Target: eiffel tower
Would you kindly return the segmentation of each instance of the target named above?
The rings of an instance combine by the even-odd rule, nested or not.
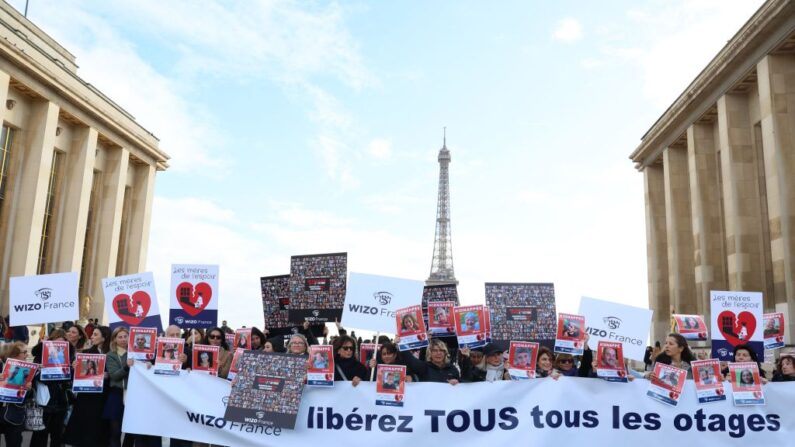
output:
[[[446,148],[446,127],[443,139],[443,147],[439,150],[438,161],[440,166],[436,226],[432,263],[429,277],[426,281],[426,285],[458,284],[454,274],[451,237],[449,181],[449,165],[451,161],[450,151]]]

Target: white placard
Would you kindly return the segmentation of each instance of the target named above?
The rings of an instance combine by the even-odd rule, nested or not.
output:
[[[156,327],[159,333],[162,327],[153,276],[151,272],[102,279],[102,282],[106,312],[108,316],[108,324],[112,331],[118,326],[137,327]]]
[[[79,316],[78,285],[78,273],[74,272],[60,273],[34,276],[14,277],[10,278],[10,303],[9,310],[10,326],[16,326],[29,325],[77,320]]]
[[[421,304],[424,283],[420,281],[375,275],[356,273],[351,272],[349,276],[342,317],[342,325],[348,328],[362,329],[386,333],[393,333],[395,329],[396,310],[406,307]]]
[[[590,337],[588,344],[593,349],[599,341],[616,342],[622,342],[625,357],[639,361],[643,360],[653,312],[652,310],[586,297],[582,297],[578,314],[584,316],[587,327],[586,331]]]

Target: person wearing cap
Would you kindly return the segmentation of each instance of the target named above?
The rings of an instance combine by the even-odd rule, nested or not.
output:
[[[483,347],[483,354],[485,358],[485,369],[473,367],[469,357],[472,353],[467,349],[462,349],[461,353],[464,357],[462,364],[462,376],[466,382],[493,382],[499,380],[506,380],[506,369],[503,357],[503,350],[495,344],[490,343]]]
[[[790,351],[781,354],[777,362],[772,381],[776,382],[795,381],[795,351]]]

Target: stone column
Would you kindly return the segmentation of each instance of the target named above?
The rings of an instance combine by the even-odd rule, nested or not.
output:
[[[726,290],[728,286],[725,273],[726,269],[723,241],[724,237],[720,202],[719,179],[719,168],[714,135],[715,127],[714,123],[695,123],[688,128],[687,133],[690,196],[694,250],[695,296],[697,303],[697,313],[705,316],[705,321],[710,321],[710,290]]]
[[[668,253],[667,244],[665,190],[664,169],[662,164],[654,164],[644,167],[644,181],[646,218],[649,307],[654,311],[652,325],[652,341],[663,341],[670,328],[669,295]]]
[[[101,279],[115,276],[118,251],[119,236],[123,206],[123,202],[129,159],[129,151],[124,148],[103,148],[106,152],[105,166],[102,173],[103,179],[102,195],[100,201],[97,228],[98,235],[96,253],[94,283],[90,288],[91,300],[90,317],[102,317],[104,312],[104,297],[101,285]]]
[[[15,149],[21,152],[23,157],[18,190],[14,195],[16,202],[16,214],[13,220],[13,234],[9,276],[35,275],[37,272],[39,251],[46,204],[59,110],[56,104],[44,100],[32,105],[27,129],[16,144]]]
[[[145,271],[149,236],[156,169],[154,165],[138,165],[135,169],[135,183],[132,190],[132,214],[129,218],[130,231],[128,239],[127,262],[129,273],[136,273]]]
[[[682,147],[668,147],[663,152],[665,191],[667,249],[668,254],[669,294],[670,303],[677,313],[691,314],[697,312],[695,297],[695,283],[693,257],[693,237],[691,215],[690,194],[687,149]]]
[[[788,326],[786,332],[790,337],[790,344],[795,325],[795,254],[795,58],[791,55],[767,55],[757,65],[762,136],[767,193],[771,251],[773,271],[773,292],[777,309],[785,311],[788,315]]]
[[[721,168],[724,217],[728,279],[728,285],[731,290],[751,291],[765,291],[765,283],[764,260],[761,253],[761,242],[762,238],[759,182],[753,138],[753,131],[750,121],[747,96],[739,94],[726,94],[717,101],[719,148],[721,152]]]
[[[61,272],[71,271],[80,273],[82,260],[92,183],[94,172],[95,156],[98,133],[95,129],[87,127],[76,128],[73,141],[66,160],[66,166],[65,183],[63,189],[65,197],[62,219],[60,223],[62,235],[59,256],[56,262],[56,271]]]

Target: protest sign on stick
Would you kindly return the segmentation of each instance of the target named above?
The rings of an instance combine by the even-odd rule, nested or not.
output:
[[[130,327],[153,327],[157,329],[158,333],[162,331],[162,324],[155,288],[153,274],[149,272],[103,279],[102,284],[105,301],[105,309],[108,316],[108,325],[112,331],[121,326]]]
[[[763,298],[762,293],[756,292],[730,291],[710,291],[711,305],[711,319],[712,357],[724,361],[733,361],[734,347],[741,344],[748,344],[759,359],[764,358],[764,338],[762,326],[763,314]]]
[[[21,326],[77,320],[79,308],[78,295],[78,274],[74,272],[61,273],[31,276],[15,277],[10,278],[9,297],[9,322],[11,326]]]
[[[211,328],[217,326],[217,318],[219,295],[219,267],[215,265],[196,265],[176,264],[171,269],[170,311],[169,318],[170,323],[185,328]]]

